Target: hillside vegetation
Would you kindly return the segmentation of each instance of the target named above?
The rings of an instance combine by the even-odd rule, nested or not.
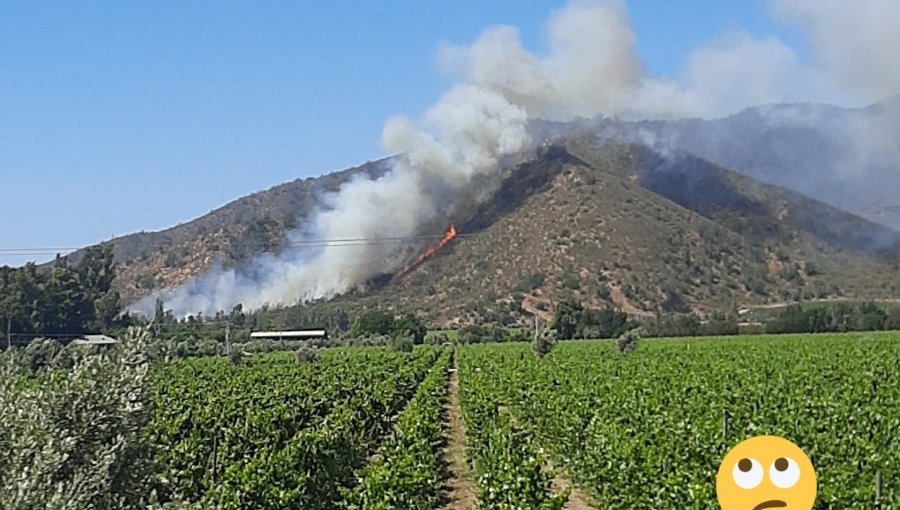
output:
[[[141,232],[117,238],[105,243],[113,246],[118,270],[116,286],[124,301],[131,302],[147,295],[154,289],[173,288],[192,278],[217,268],[233,267],[249,261],[262,252],[276,252],[284,247],[285,233],[301,225],[320,202],[323,194],[336,191],[354,175],[378,176],[387,171],[389,160],[381,160],[315,178],[299,179],[245,196],[196,219],[159,232]],[[86,250],[79,250],[68,256],[71,262],[78,262],[84,255]]]
[[[838,298],[873,299],[895,297],[900,285],[900,233],[789,190],[759,181],[679,150],[660,152],[646,145],[610,142],[608,133],[573,124],[567,136],[559,136],[560,126],[544,126],[548,139],[534,154],[505,168],[500,183],[475,182],[459,194],[454,214],[426,225],[432,232],[454,222],[464,234],[420,267],[398,279],[385,274],[358,290],[312,308],[342,308],[351,313],[376,308],[400,313],[413,312],[442,325],[480,322],[522,323],[534,314],[548,320],[560,300],[575,300],[595,309],[613,305],[633,315],[648,316],[663,312],[735,311],[744,306]],[[194,221],[157,233],[141,233],[113,240],[118,271],[114,286],[126,303],[216,269],[244,264],[261,253],[291,249],[287,233],[305,223],[325,192],[334,191],[355,174],[380,175],[389,167],[388,159],[319,178],[295,181],[243,198]],[[480,203],[474,199],[488,191],[489,199]]]
[[[831,298],[841,296],[875,298],[895,295],[900,284],[894,232],[795,193],[756,181],[688,155],[666,159],[641,146],[605,144],[592,148],[588,140],[576,139],[546,145],[533,159],[511,170],[493,198],[467,217],[459,218],[462,232],[472,234],[451,244],[436,257],[399,281],[364,293],[338,298],[340,305],[416,310],[443,324],[489,321],[516,323],[535,313],[548,319],[560,300],[576,300],[593,307],[615,306],[636,315],[670,312],[733,310],[742,305]]]

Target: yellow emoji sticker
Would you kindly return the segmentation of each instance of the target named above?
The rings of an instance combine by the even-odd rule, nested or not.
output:
[[[723,510],[762,510],[772,508],[785,508],[791,510],[811,510],[815,501],[817,492],[817,482],[815,470],[809,458],[798,446],[784,438],[773,436],[759,436],[745,440],[729,451],[720,465],[717,475],[716,488],[718,500]]]

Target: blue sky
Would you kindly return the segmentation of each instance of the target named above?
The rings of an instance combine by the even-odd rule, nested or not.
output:
[[[366,0],[237,2],[163,1],[146,2],[21,0],[0,3],[0,249],[83,246],[135,231],[162,229],[194,218],[243,195],[287,181],[348,167],[384,155],[379,143],[383,122],[393,114],[418,115],[451,84],[435,66],[435,49],[443,40],[462,45],[474,41],[482,30],[497,23],[517,26],[528,49],[542,51],[546,19],[565,1],[464,0],[460,1],[398,0],[387,2]],[[693,49],[730,31],[742,29],[755,36],[776,35],[803,55],[799,37],[772,22],[766,1],[723,2],[710,0],[631,0],[627,4],[638,39],[639,52],[649,74],[673,75]],[[0,253],[0,264],[22,264],[28,258]]]

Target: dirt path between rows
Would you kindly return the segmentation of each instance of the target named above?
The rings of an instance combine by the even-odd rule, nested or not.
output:
[[[477,499],[477,493],[467,461],[466,452],[466,435],[459,402],[459,381],[457,369],[456,356],[454,352],[452,367],[450,371],[449,397],[445,406],[445,414],[446,418],[445,427],[447,443],[444,453],[444,458],[448,473],[448,479],[445,484],[444,497],[445,504],[443,508],[450,510],[471,510],[476,507]]]
[[[561,475],[557,474],[552,483],[552,488],[555,493],[561,492],[571,487],[571,490],[568,500],[564,507],[565,509],[572,510],[595,510],[595,507],[591,506],[588,499],[585,494],[575,487],[565,478]]]

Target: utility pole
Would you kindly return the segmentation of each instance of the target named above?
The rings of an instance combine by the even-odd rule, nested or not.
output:
[[[226,321],[225,332],[225,340],[226,356],[230,355],[230,321]]]
[[[876,474],[876,492],[875,497],[876,503],[880,509],[880,502],[882,494],[882,475],[881,470],[878,470]]]
[[[534,336],[535,340],[537,340],[539,336],[539,318],[537,314],[535,314],[534,319],[535,328],[534,332]]]

